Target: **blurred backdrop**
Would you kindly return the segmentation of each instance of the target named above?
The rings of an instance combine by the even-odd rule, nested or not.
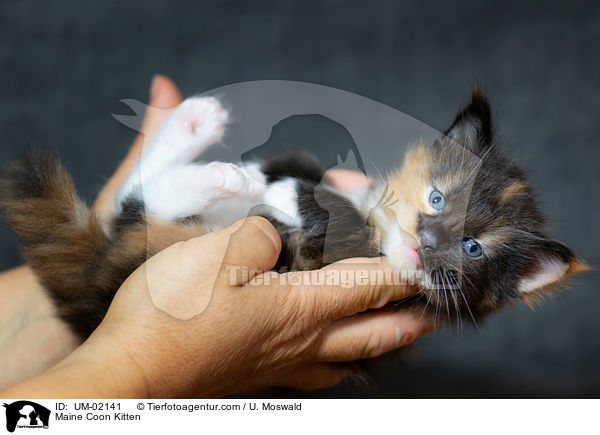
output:
[[[600,255],[598,246],[600,137],[600,2],[455,1],[437,5],[432,2],[319,0],[238,2],[232,1],[154,1],[135,2],[3,0],[0,6],[0,162],[21,156],[31,142],[57,149],[73,176],[79,192],[90,201],[126,152],[136,133],[114,120],[110,113],[128,113],[119,100],[127,97],[147,102],[148,85],[155,72],[172,76],[185,95],[243,81],[268,79],[295,80],[331,86],[374,99],[411,115],[438,130],[445,129],[476,79],[486,90],[492,101],[503,146],[524,162],[552,224],[553,234],[598,268]],[[493,316],[478,330],[465,330],[461,338],[454,330],[438,331],[423,338],[402,358],[387,358],[368,387],[358,388],[349,383],[322,392],[275,392],[279,395],[309,397],[600,397],[600,301],[599,274],[594,272],[572,281],[569,290],[560,294],[536,311],[517,305]],[[0,270],[22,264],[17,245],[3,221],[0,225]],[[306,149],[324,144],[303,143]]]

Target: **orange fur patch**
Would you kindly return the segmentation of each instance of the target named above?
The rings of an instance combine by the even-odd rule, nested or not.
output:
[[[387,180],[390,191],[394,193],[394,200],[398,199],[398,202],[390,206],[387,212],[389,218],[390,211],[395,215],[395,219],[403,230],[416,237],[417,218],[419,210],[425,213],[430,213],[428,206],[424,201],[423,193],[431,185],[430,172],[430,166],[432,159],[427,149],[421,145],[417,145],[407,152],[402,168],[398,171],[392,174]],[[380,228],[384,233],[385,229],[382,224]]]
[[[500,194],[500,198],[501,202],[505,202],[513,196],[521,193],[525,193],[527,190],[527,186],[524,182],[519,180],[514,182],[505,188]]]

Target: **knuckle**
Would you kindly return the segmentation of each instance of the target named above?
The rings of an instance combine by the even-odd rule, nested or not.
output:
[[[278,295],[282,293],[281,291],[285,292],[288,289],[286,285],[282,285],[280,281],[280,276],[277,272],[271,271],[267,271],[262,273],[258,273],[251,278],[247,285],[250,286],[259,286],[267,288],[270,290],[276,288],[280,291],[277,292]]]
[[[370,291],[371,293],[371,299],[373,302],[373,308],[378,309],[383,308],[391,299],[391,294],[389,288],[385,287],[386,288],[380,288],[372,287]]]

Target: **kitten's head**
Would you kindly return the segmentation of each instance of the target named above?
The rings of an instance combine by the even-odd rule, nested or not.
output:
[[[502,155],[496,147],[489,103],[483,93],[475,87],[470,101],[459,113],[449,129],[432,144],[420,144],[408,152],[402,170],[388,181],[392,188],[410,193],[409,202],[417,211],[414,217],[399,217],[402,226],[414,234],[420,245],[418,252],[423,268],[424,276],[422,287],[431,304],[447,312],[458,310],[468,316],[480,317],[515,299],[531,300],[571,274],[589,268],[567,246],[548,237],[544,231],[544,220],[535,196],[520,167]]]

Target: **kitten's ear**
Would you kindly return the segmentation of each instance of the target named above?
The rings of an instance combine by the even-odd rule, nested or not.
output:
[[[549,290],[553,286],[572,274],[590,270],[592,270],[583,260],[579,258],[565,245],[557,241],[546,239],[539,242],[534,253],[534,261],[530,267],[528,272],[519,280],[518,289],[525,301],[531,300],[531,296],[539,295],[543,291]]]
[[[475,153],[486,151],[492,145],[493,137],[493,133],[492,116],[489,102],[483,91],[475,84],[472,93],[470,101],[460,110],[451,126],[444,133],[444,134],[463,146]]]

